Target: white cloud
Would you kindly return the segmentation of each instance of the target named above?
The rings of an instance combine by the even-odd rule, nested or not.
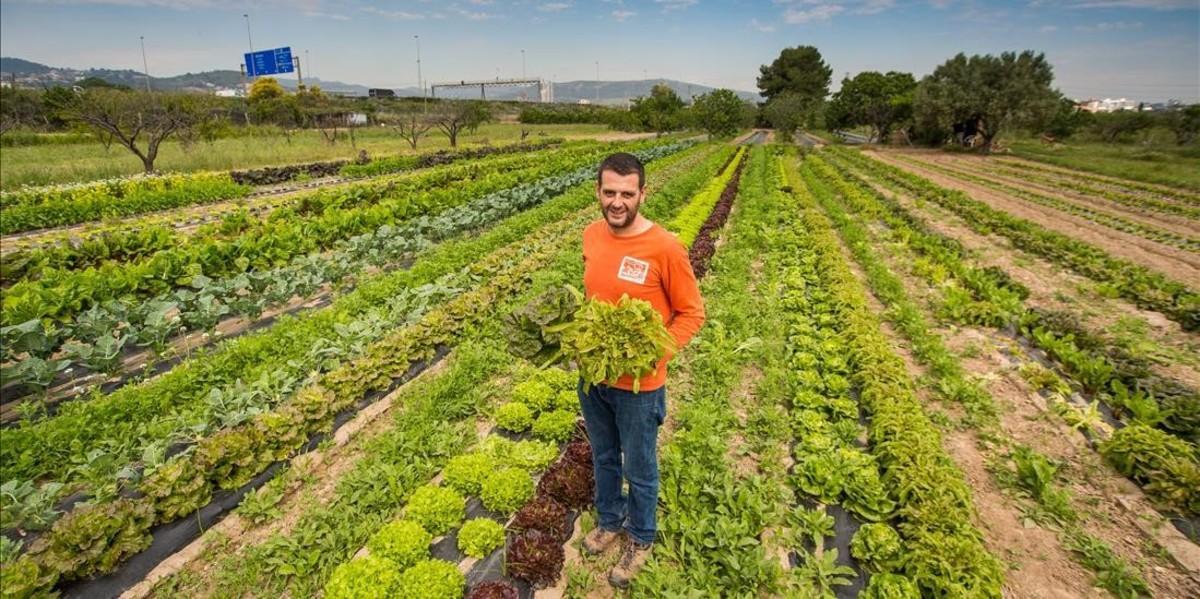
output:
[[[637,13],[633,11],[623,10],[614,10],[611,14],[613,19],[619,22],[624,22],[628,18],[636,15]]]
[[[304,16],[314,18],[344,21],[351,20],[351,17],[347,15],[335,13],[329,13],[318,11],[304,11]]]
[[[895,5],[895,0],[867,0],[860,6],[855,8],[852,12],[856,14],[870,15],[879,13],[894,7]]]
[[[1039,30],[1040,33],[1051,33],[1057,31],[1059,28],[1055,25],[1043,25]]]
[[[685,9],[698,3],[698,0],[655,0],[655,3],[663,7],[663,11],[666,12]]]
[[[544,12],[560,12],[571,7],[571,3],[561,2],[550,2],[538,6],[537,10]]]
[[[832,17],[845,11],[845,7],[839,4],[819,4],[806,9],[802,9],[791,7],[787,8],[783,14],[784,21],[790,24],[805,24],[805,23],[826,21],[832,18]]]
[[[1124,8],[1161,10],[1194,9],[1198,6],[1195,0],[1087,0],[1074,3],[1068,7],[1078,9],[1101,8]]]
[[[756,18],[752,18],[751,23],[751,27],[761,32],[767,33],[776,31],[776,27],[774,25],[760,22]]]
[[[397,20],[422,20],[426,18],[425,15],[404,11],[383,9],[372,6],[366,6],[361,9],[366,12],[387,18]]]
[[[1088,25],[1078,25],[1074,27],[1074,31],[1085,32],[1102,32],[1128,30],[1135,30],[1143,28],[1143,23],[1137,22],[1115,21],[1117,22],[1104,22]]]

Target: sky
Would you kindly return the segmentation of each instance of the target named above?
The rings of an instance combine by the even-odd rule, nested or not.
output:
[[[834,70],[833,90],[843,77],[867,70],[910,72],[920,78],[957,53],[980,54],[1029,49],[1044,52],[1055,68],[1056,86],[1072,98],[1125,97],[1141,101],[1200,101],[1200,0],[831,0],[461,0],[457,1],[283,0],[3,0],[0,4],[0,54],[56,66],[142,69],[139,37],[144,35],[150,75],[161,76],[216,69],[237,69],[252,40],[255,49],[288,45],[304,60],[305,75],[378,87],[417,87],[417,43],[425,82],[501,77],[534,76],[559,81],[597,79],[608,80],[667,78],[755,92],[759,65],[771,62],[785,46],[814,45]]]

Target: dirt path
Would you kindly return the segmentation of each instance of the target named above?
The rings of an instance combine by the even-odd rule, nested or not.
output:
[[[986,158],[958,155],[921,154],[908,156],[912,159],[968,173],[1001,184],[1046,196],[1093,210],[1103,212],[1141,224],[1162,229],[1185,236],[1195,237],[1200,234],[1200,222],[1182,215],[1166,213],[1145,208],[1138,209],[1098,196],[1053,187],[1042,182],[1033,182],[1021,179],[1015,175],[990,169]]]
[[[1174,280],[1194,285],[1200,280],[1200,256],[1153,242],[1137,236],[1119,232],[1055,210],[1032,205],[1009,196],[926,169],[913,166],[885,153],[866,150],[865,155],[923,177],[943,187],[966,192],[974,199],[985,203],[993,208],[1036,223],[1047,228],[1091,244],[1109,253],[1159,272]]]

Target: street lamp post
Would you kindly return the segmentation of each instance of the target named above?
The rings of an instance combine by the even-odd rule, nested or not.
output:
[[[251,32],[249,15],[246,13],[243,14],[246,24],[249,48],[252,55],[254,50],[251,36]]]
[[[150,92],[150,77],[148,73],[148,65],[144,41],[144,36],[139,36],[140,41],[144,67],[144,72],[146,88],[146,92]]]
[[[594,102],[598,105],[599,101],[600,79],[600,70],[599,61],[595,61],[596,73],[596,78],[595,97]]]
[[[427,111],[427,105],[425,89],[422,77],[421,68],[420,46],[419,39],[419,35],[413,35],[414,39],[416,42],[416,61],[418,73],[418,85],[421,91],[423,103],[423,111]]]
[[[526,69],[525,50],[521,48],[522,68],[522,79],[526,79]]]

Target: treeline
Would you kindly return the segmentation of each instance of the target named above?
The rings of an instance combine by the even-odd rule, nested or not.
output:
[[[1025,132],[1060,140],[1080,135],[1107,142],[1125,141],[1142,131],[1158,127],[1171,133],[1178,144],[1193,144],[1200,136],[1200,104],[1156,112],[1129,111],[1093,114],[1081,110],[1053,86],[1053,69],[1043,54],[1030,51],[970,56],[958,54],[918,81],[911,73],[866,71],[844,79],[838,92],[828,95],[832,71],[815,47],[786,48],[772,64],[761,67],[758,84],[766,101],[761,108],[762,119],[784,133],[803,127],[834,130],[863,128],[874,141],[940,145],[949,143],[990,148],[1002,133]]]

